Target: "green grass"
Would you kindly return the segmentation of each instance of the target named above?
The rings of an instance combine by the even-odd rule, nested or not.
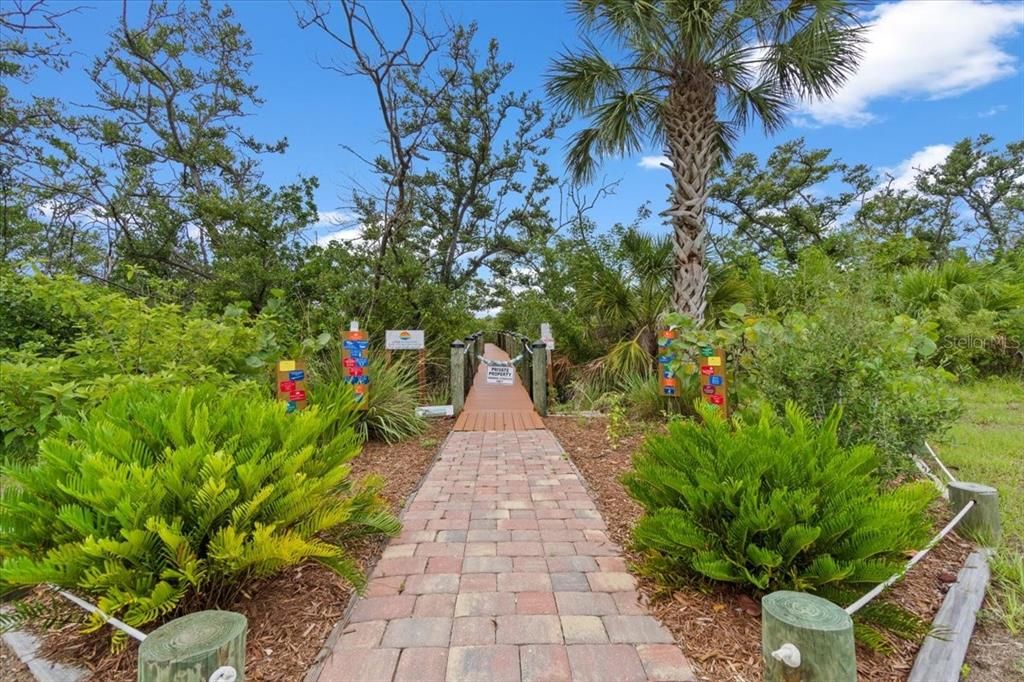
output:
[[[993,378],[960,386],[958,391],[964,404],[964,416],[941,438],[931,443],[943,461],[959,479],[994,486],[999,492],[1003,533],[1002,545],[991,562],[995,596],[994,613],[1014,636],[1024,633],[1024,381],[1000,378]]]

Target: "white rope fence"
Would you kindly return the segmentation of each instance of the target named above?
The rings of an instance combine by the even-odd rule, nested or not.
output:
[[[479,359],[482,363],[488,366],[513,366],[519,363],[525,355],[521,353],[514,358],[507,360],[499,360],[491,359],[481,356]]]
[[[928,442],[925,440],[925,446],[931,456],[950,480],[950,481],[955,482],[958,480],[943,463]]]
[[[910,569],[924,558],[943,538],[947,536],[975,505],[975,501],[970,500],[928,544],[911,558],[900,572],[893,575],[886,582],[881,583],[845,609],[848,614],[852,615],[905,575]]]
[[[58,594],[90,613],[99,615],[105,623],[110,625],[124,632],[139,641],[144,641],[148,635],[107,614],[98,608],[69,592],[60,589],[55,586],[50,585]]]

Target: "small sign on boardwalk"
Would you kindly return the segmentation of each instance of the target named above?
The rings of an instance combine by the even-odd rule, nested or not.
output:
[[[488,365],[487,368],[486,382],[491,384],[513,385],[514,369],[511,365]]]

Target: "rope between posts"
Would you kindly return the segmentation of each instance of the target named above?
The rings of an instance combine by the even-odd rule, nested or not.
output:
[[[851,616],[866,605],[883,591],[904,576],[910,569],[924,558],[945,536],[949,534],[974,506],[976,501],[970,500],[930,542],[920,551],[911,558],[902,570],[874,588],[844,610]]]
[[[523,359],[523,353],[514,358],[507,360],[497,360],[491,359],[481,356],[479,359],[482,363],[488,366],[513,366],[518,363]]]
[[[102,617],[105,623],[113,626],[141,642],[145,640],[148,635],[107,614],[98,608],[76,596],[66,591],[57,588],[51,585],[60,595],[90,613],[97,614]]]
[[[925,446],[933,459],[934,459],[941,469],[952,482],[957,482],[956,478],[943,463],[927,441],[924,442]]]

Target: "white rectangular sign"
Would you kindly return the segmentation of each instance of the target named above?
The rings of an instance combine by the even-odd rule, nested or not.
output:
[[[436,406],[421,406],[415,408],[415,415],[422,417],[436,417],[453,416],[454,413],[452,405],[438,405]]]
[[[424,330],[386,330],[385,343],[385,348],[389,350],[420,350],[424,348],[425,344]]]
[[[508,365],[488,365],[487,368],[486,382],[492,384],[504,384],[509,385],[513,384],[514,368]]]

